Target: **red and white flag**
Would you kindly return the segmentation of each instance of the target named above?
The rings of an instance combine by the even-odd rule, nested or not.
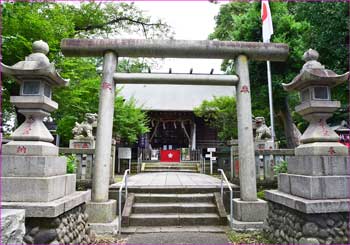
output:
[[[262,0],[261,3],[261,10],[262,26],[263,38],[263,42],[269,42],[272,34],[273,34],[273,30],[272,19],[271,13],[268,0]]]

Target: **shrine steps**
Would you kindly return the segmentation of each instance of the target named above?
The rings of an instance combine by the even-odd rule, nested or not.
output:
[[[182,163],[184,162],[179,163],[163,162],[151,162],[149,163],[143,163],[142,166],[141,171],[144,172],[186,172],[195,173],[199,172],[199,164],[195,162],[187,163]]]
[[[225,210],[221,201],[219,193],[202,193],[180,194],[169,194],[149,193],[145,194],[137,193],[130,193],[124,207],[122,218],[122,233],[136,233],[159,232],[187,232],[191,231],[196,232],[224,232],[227,228],[227,219]]]

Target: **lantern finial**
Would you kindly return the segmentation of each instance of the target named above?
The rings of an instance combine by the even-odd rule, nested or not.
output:
[[[319,53],[316,50],[310,49],[306,51],[303,56],[303,59],[305,62],[313,60],[317,61],[319,57]]]
[[[41,40],[33,42],[32,47],[32,52],[35,53],[42,53],[46,55],[47,55],[49,51],[49,47],[47,43]]]
[[[319,53],[316,50],[310,49],[306,51],[303,56],[303,60],[306,62],[303,66],[302,70],[311,69],[325,69],[325,65],[324,67],[320,62],[317,61],[319,57]]]

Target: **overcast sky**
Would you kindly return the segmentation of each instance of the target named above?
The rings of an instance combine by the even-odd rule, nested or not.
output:
[[[219,4],[213,4],[207,1],[179,1],[175,2],[169,1],[140,1],[135,3],[136,6],[145,11],[145,13],[155,19],[162,19],[173,28],[175,34],[174,38],[180,40],[206,40],[209,34],[214,31],[215,23],[214,17],[218,14],[220,8]],[[235,90],[234,87],[205,86],[175,85],[132,85],[128,84],[123,86],[121,93],[127,99],[134,97],[139,105],[146,109],[161,110],[175,110],[184,111],[191,110],[201,104],[203,100],[211,100],[214,96],[232,96]],[[222,60],[212,59],[165,59],[159,62],[160,67],[156,69],[152,69],[153,72],[167,72],[171,67],[173,73],[188,73],[192,67],[194,73],[209,73],[213,67],[215,74],[224,73],[220,71]]]
[[[136,1],[135,5],[146,12],[145,13],[151,16],[155,19],[159,18],[162,19],[172,27],[175,33],[174,38],[180,40],[206,40],[209,34],[214,31],[215,23],[214,17],[219,13],[220,4],[214,4],[207,1]],[[160,62],[161,67],[157,68],[159,72],[167,72],[171,67],[173,73],[187,73],[192,67],[194,73],[209,73],[212,68],[214,68],[214,73],[222,73],[219,68],[223,60],[211,59],[166,59],[162,62]]]

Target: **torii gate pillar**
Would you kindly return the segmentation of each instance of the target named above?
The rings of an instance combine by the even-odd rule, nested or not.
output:
[[[110,173],[110,165],[109,167],[111,152],[111,147],[106,146],[106,140],[112,141],[113,118],[115,97],[115,87],[113,79],[113,76],[117,66],[117,57],[115,53],[111,51],[107,51],[104,55],[103,66],[103,73],[100,90],[99,101],[99,114],[97,126],[96,149],[96,157],[95,161],[103,164],[94,164],[93,171],[92,201],[97,202],[104,202],[108,200],[109,183],[106,181],[98,181],[101,180],[105,180],[109,179]]]
[[[103,72],[100,89],[99,100],[99,114],[97,128],[95,163],[93,166],[93,171],[92,192],[91,201],[87,205],[87,211],[89,215],[89,223],[93,230],[103,233],[108,231],[107,226],[99,225],[102,223],[108,223],[111,233],[117,229],[117,219],[116,215],[117,207],[116,200],[108,200],[109,181],[110,171],[110,163],[113,121],[115,94],[115,87],[113,78],[117,65],[117,56],[115,52],[111,51],[107,51],[104,53],[103,66]]]
[[[235,70],[240,79],[236,88],[236,104],[237,110],[238,132],[239,167],[240,191],[240,199],[235,197],[233,206],[234,210],[233,214],[234,218],[232,226],[235,229],[243,229],[256,228],[258,229],[262,228],[264,220],[267,216],[268,207],[266,202],[257,198],[256,179],[255,157],[252,124],[251,99],[248,60],[247,56],[243,55],[238,55],[235,59]]]
[[[248,60],[246,56],[240,54],[235,60],[236,72],[240,79],[236,88],[237,112],[238,139],[239,159],[240,166],[239,170],[240,188],[240,196],[243,201],[257,201],[256,180],[255,158],[253,136],[252,123],[251,100],[250,85],[248,64]]]

